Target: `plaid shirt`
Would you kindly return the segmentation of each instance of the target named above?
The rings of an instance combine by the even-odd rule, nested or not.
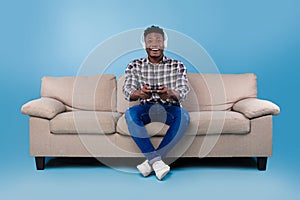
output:
[[[153,93],[150,99],[145,100],[140,98],[141,103],[153,102],[157,102],[165,104],[177,104],[182,102],[185,98],[190,89],[188,85],[187,72],[185,67],[183,63],[177,60],[172,59],[164,56],[161,62],[154,64],[149,61],[147,57],[135,60],[128,64],[127,68],[125,72],[126,74],[125,81],[123,87],[123,93],[126,100],[130,101],[130,97],[131,93],[135,90],[139,90],[146,84],[150,85],[167,86],[169,90],[173,90],[179,92],[179,102],[174,100],[163,101],[157,93]]]

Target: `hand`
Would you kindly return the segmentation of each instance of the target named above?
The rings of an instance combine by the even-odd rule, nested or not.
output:
[[[148,85],[144,85],[142,89],[140,90],[134,90],[131,94],[130,99],[136,101],[134,100],[143,99],[149,99],[151,96],[151,90],[149,86]]]
[[[148,94],[152,93],[151,87],[147,84],[145,86],[144,84],[141,90],[143,93]],[[151,95],[150,94],[150,96],[151,96]]]
[[[169,99],[178,100],[179,98],[179,93],[173,90],[168,90],[168,87],[167,86],[163,86],[159,87],[159,90],[157,90],[157,92],[159,95],[161,99],[165,100]]]

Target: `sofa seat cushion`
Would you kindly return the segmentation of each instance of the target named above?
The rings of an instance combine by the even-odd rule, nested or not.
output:
[[[197,133],[197,135],[214,134],[246,134],[250,132],[250,120],[240,113],[231,111],[202,111],[200,112],[190,112],[190,124],[187,131],[189,135],[190,134]]]
[[[117,120],[120,116],[120,114],[113,112],[86,111],[73,111],[71,112],[65,112],[58,115],[50,121],[50,132],[56,134],[112,134],[116,132],[116,128],[115,130]]]
[[[198,112],[189,112],[190,116],[190,123],[186,134],[191,135],[222,134],[246,134],[250,132],[250,120],[240,113],[231,111],[202,111]],[[158,122],[153,122],[145,126],[150,136],[163,136],[168,129],[168,125]],[[124,113],[119,119],[117,125],[117,132],[123,135],[130,135],[128,129]]]

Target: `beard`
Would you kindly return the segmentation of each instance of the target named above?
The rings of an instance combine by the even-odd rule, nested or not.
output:
[[[155,60],[160,59],[162,58],[164,54],[163,53],[163,49],[153,50],[150,48],[146,48],[146,52],[147,52],[149,58],[151,58]]]

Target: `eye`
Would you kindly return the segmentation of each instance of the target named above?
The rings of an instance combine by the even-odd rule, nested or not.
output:
[[[146,43],[152,43],[152,39],[148,39],[147,41],[146,39]]]

